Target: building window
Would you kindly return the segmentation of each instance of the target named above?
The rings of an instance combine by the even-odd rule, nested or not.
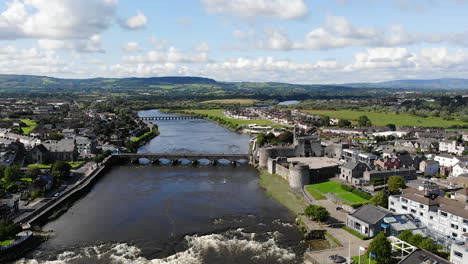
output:
[[[433,216],[430,216],[430,220],[433,220]]]
[[[396,212],[395,209],[392,208],[388,209],[392,212]]]
[[[420,213],[420,216],[423,217],[424,217],[424,215],[421,211]]]
[[[452,233],[453,238],[454,237],[457,237],[457,234],[456,233]]]
[[[445,212],[441,211],[440,214],[442,216],[446,217],[449,215]]]
[[[454,250],[454,255],[460,258],[463,258],[463,254],[461,252],[455,251]]]
[[[464,228],[462,229],[465,234],[467,231],[467,230],[468,229]]]
[[[359,223],[355,223],[354,229],[355,228],[356,230],[360,230],[361,226]]]
[[[464,219],[463,218],[463,223],[468,225],[468,220]]]
[[[404,198],[401,198],[401,202],[406,203],[408,203],[408,200]]]
[[[416,210],[414,209],[409,210],[412,212],[410,213],[416,213]]]
[[[390,202],[391,205],[395,205],[394,204],[393,200],[392,202]]]
[[[454,224],[451,224],[451,227],[454,229],[458,230],[458,226]]]
[[[424,209],[424,205],[420,204],[420,208]]]
[[[401,206],[402,209],[407,210],[408,209],[407,206]]]

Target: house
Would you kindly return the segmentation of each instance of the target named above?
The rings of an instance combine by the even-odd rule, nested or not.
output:
[[[426,250],[422,249],[416,249],[399,262],[397,263],[400,264],[449,264],[453,262],[451,262],[432,253]]]
[[[49,161],[48,152],[47,148],[42,144],[39,144],[34,147],[29,151],[28,158],[30,163],[39,164],[48,164]]]
[[[368,170],[363,173],[363,180],[366,182],[371,183],[373,180],[378,179],[384,179],[388,178],[392,176],[400,176],[407,180],[415,179],[416,177],[416,169],[412,167],[408,167],[410,168],[387,169],[380,169]]]
[[[460,161],[456,158],[456,156],[449,154],[439,154],[434,157],[434,160],[439,162],[440,167],[451,167],[455,165],[455,164]]]
[[[453,198],[461,202],[468,202],[468,187],[466,187],[462,189],[455,192],[454,196],[456,196]]]
[[[75,139],[75,143],[80,157],[88,157],[93,156],[96,152],[96,141],[85,137],[80,136],[76,136]]]
[[[396,168],[400,168],[401,164],[400,165],[400,160],[397,158],[380,158],[374,161],[374,166],[377,167],[385,169]]]
[[[371,167],[365,163],[352,161],[347,161],[341,168],[340,179],[355,184],[360,184],[363,174],[366,170],[371,170]]]
[[[439,162],[438,162],[434,160],[425,160],[420,163],[420,171],[424,173],[424,175],[434,175],[438,173],[439,171]]]
[[[456,177],[463,174],[468,174],[468,161],[460,161],[455,165],[453,166],[451,176]]]
[[[358,149],[344,149],[343,151],[343,155],[346,161],[362,162],[371,165],[377,158],[378,160],[378,156],[374,155],[375,154],[367,153],[363,152]]]
[[[439,151],[442,152],[446,152],[451,153],[457,155],[462,155],[464,151],[468,150],[468,147],[461,145],[455,140],[444,140],[439,143]]]
[[[355,212],[347,215],[347,226],[352,229],[367,237],[374,237],[382,231],[382,225],[384,217],[392,216],[392,212],[384,208],[368,204],[360,206]]]

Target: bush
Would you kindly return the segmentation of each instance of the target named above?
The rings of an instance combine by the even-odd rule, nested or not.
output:
[[[324,207],[315,205],[310,205],[304,210],[304,214],[315,221],[324,222],[329,218],[330,214]]]
[[[372,198],[372,195],[366,192],[361,191],[356,189],[353,189],[351,192],[364,199],[369,200]]]
[[[354,188],[351,186],[344,184],[342,184],[341,187],[343,190],[350,192],[352,192]]]

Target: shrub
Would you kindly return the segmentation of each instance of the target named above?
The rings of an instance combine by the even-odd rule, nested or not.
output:
[[[304,210],[304,214],[308,217],[316,221],[323,222],[324,222],[329,218],[330,214],[324,207],[315,205],[310,205]]]

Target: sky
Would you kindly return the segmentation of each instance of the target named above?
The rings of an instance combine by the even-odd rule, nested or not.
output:
[[[373,82],[402,79],[464,78],[468,76],[468,0],[0,0],[0,74],[27,74],[66,78],[182,76],[196,76],[212,78],[221,81],[246,81],[304,83],[340,83]]]

